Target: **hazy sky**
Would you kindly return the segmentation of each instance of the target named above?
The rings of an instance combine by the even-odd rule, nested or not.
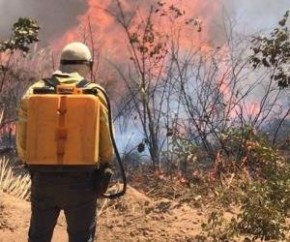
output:
[[[40,38],[43,42],[53,39],[58,36],[62,35],[69,27],[76,25],[78,21],[76,16],[78,16],[86,11],[87,7],[86,1],[82,0],[0,0],[0,39],[6,38],[10,34],[10,29],[13,23],[16,22],[19,17],[30,17],[36,20],[42,28],[40,32]]]
[[[86,11],[88,4],[85,0],[8,0],[0,0],[0,39],[4,39],[9,35],[12,24],[20,17],[30,16],[38,21],[41,27],[40,38],[43,43],[47,43],[51,40],[60,37],[70,28],[78,23],[78,17]],[[251,32],[263,29],[268,29],[275,25],[285,12],[288,9],[290,9],[290,0],[199,0],[202,1],[208,1],[208,5],[212,1],[219,1],[224,7],[224,14],[228,14],[235,18],[239,27],[242,31]],[[97,0],[95,1],[100,3],[103,1]],[[198,1],[196,0],[183,0],[188,1]]]
[[[276,25],[277,23],[282,17],[286,11],[286,10],[290,10],[290,0],[226,0],[227,3],[232,5],[232,9],[234,12],[237,20],[242,28],[248,28],[251,32],[251,30],[255,31],[256,30],[267,29],[272,27]]]

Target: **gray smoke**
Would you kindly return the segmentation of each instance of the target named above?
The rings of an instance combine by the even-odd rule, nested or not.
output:
[[[270,30],[277,26],[278,21],[281,19],[287,10],[290,10],[290,0],[221,0],[217,0],[220,5],[220,11],[215,14],[212,18],[211,26],[208,26],[210,30],[209,33],[211,37],[212,45],[217,45],[221,44],[226,41],[226,32],[228,33],[234,29],[234,32],[244,35],[252,35],[258,32]],[[212,14],[205,9],[204,13],[203,11],[204,16]]]
[[[12,0],[0,0],[0,40],[6,39],[10,34],[13,23],[17,21],[19,17],[30,17],[38,22],[41,28],[40,35],[40,44],[46,45],[52,40],[59,37],[64,33],[70,28],[74,26],[78,23],[77,17],[86,11],[87,7],[86,1],[80,0]]]
[[[288,0],[227,0],[222,0],[226,6],[230,6],[228,9],[228,13],[235,17],[236,22],[237,20],[237,25],[242,29],[248,32],[268,30],[276,26],[278,22],[283,16],[287,10],[290,10],[290,1]]]
[[[12,25],[20,17],[30,17],[36,20],[41,27],[40,36],[40,44],[45,45],[49,44],[52,40],[60,38],[66,31],[78,24],[78,17],[87,11],[88,5],[86,0],[0,0],[0,41],[9,36]],[[223,6],[221,11],[214,16],[211,16],[211,11],[207,9],[202,9],[200,14],[204,16],[209,16],[213,19],[212,24],[209,28],[212,36],[216,43],[223,41],[225,23],[230,19],[234,20],[237,27],[243,32],[249,33],[265,29],[269,29],[274,26],[281,18],[287,9],[290,9],[290,0],[211,0],[218,1],[221,6]],[[157,0],[127,0],[127,5],[131,8],[127,8],[126,15],[134,14],[133,9],[139,5],[143,7],[148,6],[152,3],[157,3]],[[116,6],[114,1],[110,1],[109,11],[116,12]],[[183,0],[183,6],[190,6],[192,2],[197,0]],[[107,29],[113,29],[117,26],[107,26]],[[96,1],[101,5],[102,1],[98,0]],[[167,2],[165,0],[159,2]],[[210,7],[210,0],[208,4]]]

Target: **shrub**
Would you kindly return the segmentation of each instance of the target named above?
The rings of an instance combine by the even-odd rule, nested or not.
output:
[[[199,239],[205,238],[209,238],[213,241],[233,241],[233,235],[246,236],[247,241],[270,241],[268,240],[282,241],[286,239],[286,235],[290,228],[286,221],[290,210],[290,163],[284,158],[258,134],[254,132],[247,132],[236,130],[227,138],[228,144],[232,144],[231,151],[233,155],[229,156],[221,155],[218,160],[221,165],[220,171],[222,172],[220,178],[226,177],[230,174],[235,174],[236,180],[229,179],[228,185],[224,186],[221,178],[220,184],[224,191],[217,194],[216,201],[223,202],[223,205],[228,205],[233,202],[238,204],[241,210],[230,222],[222,219],[222,212],[219,214],[211,214],[207,224],[204,225],[201,233]],[[247,176],[242,175],[246,171]]]

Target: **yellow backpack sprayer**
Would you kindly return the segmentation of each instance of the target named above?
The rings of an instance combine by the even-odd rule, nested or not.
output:
[[[103,89],[97,86],[90,88],[88,87],[89,81],[83,80],[73,85],[60,83],[57,78],[53,77],[50,79],[44,79],[45,87],[38,88],[34,88],[33,93],[28,99],[27,128],[26,141],[27,139],[26,155],[25,160],[28,166],[49,166],[74,167],[97,166],[99,157],[100,127],[100,111],[103,107],[108,109],[109,131],[115,155],[119,165],[123,182],[123,189],[113,194],[103,194],[102,197],[111,198],[116,198],[125,194],[126,188],[126,178],[120,155],[117,148],[113,133],[111,113],[111,108],[108,96]],[[102,93],[107,103],[106,108],[97,96]],[[108,183],[112,174],[104,174]]]

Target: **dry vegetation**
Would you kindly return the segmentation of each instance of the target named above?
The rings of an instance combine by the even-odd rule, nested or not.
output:
[[[133,173],[128,173],[129,186],[127,194],[119,200],[100,200],[98,208],[98,235],[99,241],[120,241],[124,242],[137,241],[233,241],[289,241],[290,237],[289,230],[289,195],[290,191],[289,182],[289,162],[271,149],[274,167],[270,164],[263,164],[262,158],[271,154],[260,154],[261,171],[250,177],[246,166],[242,169],[236,168],[237,172],[233,172],[233,164],[229,165],[223,157],[223,164],[217,169],[215,165],[205,169],[194,170],[189,171],[190,177],[182,176],[178,173],[169,175],[163,172],[154,171],[148,166],[144,166]],[[25,237],[29,219],[29,203],[23,199],[19,200],[14,197],[29,193],[29,185],[27,176],[19,176],[13,171],[13,167],[7,165],[8,160],[4,159],[1,165],[1,191],[3,195],[0,199],[1,226],[2,234],[12,239],[8,241],[16,241],[15,236]],[[63,214],[59,220],[54,237],[54,242],[61,242],[66,234]],[[21,221],[16,221],[21,213],[26,215],[21,217]],[[13,198],[6,194],[13,194]],[[266,146],[261,149],[266,151]]]
[[[274,68],[253,76],[253,69],[244,54],[249,50],[247,42],[237,46],[233,36],[228,36],[228,46],[236,47],[223,53],[223,47],[206,54],[196,50],[185,55],[180,45],[179,38],[161,32],[154,28],[154,18],[161,14],[171,17],[170,22],[188,30],[184,22],[187,18],[184,12],[174,5],[165,10],[166,5],[150,9],[148,16],[141,20],[133,17],[127,18],[120,1],[116,0],[115,13],[111,13],[123,29],[131,52],[129,74],[122,65],[114,64],[113,75],[124,84],[124,94],[113,101],[118,110],[116,121],[124,132],[130,128],[129,119],[136,123],[143,136],[138,140],[134,140],[136,147],[124,156],[129,185],[128,193],[119,200],[109,201],[99,201],[99,229],[98,234],[100,241],[160,241],[164,242],[187,241],[290,241],[290,225],[289,221],[290,203],[290,172],[289,147],[289,108],[285,108],[279,100],[279,92],[274,76],[277,63],[273,63]],[[13,144],[13,134],[5,131],[7,127],[12,129],[17,116],[15,106],[28,84],[36,77],[42,77],[52,70],[53,63],[48,63],[50,53],[41,51],[29,54],[25,48],[28,59],[20,58],[19,52],[3,50],[7,59],[0,63],[0,114],[1,145]],[[13,158],[0,158],[0,231],[5,241],[24,242],[29,220],[29,176],[13,162]],[[277,42],[266,38],[257,51],[257,55],[262,51],[262,59],[253,59],[264,64],[270,42],[270,53],[273,54],[272,44],[283,43],[283,48],[289,47],[289,34],[284,22],[281,31],[276,32],[278,36]],[[246,105],[252,97],[251,93],[258,86],[264,88],[260,98],[256,96],[255,102],[261,104],[254,113],[248,113]],[[64,242],[65,223],[62,215],[58,223],[55,235],[55,242]],[[200,31],[193,17],[193,37]],[[99,73],[97,69],[93,76],[97,78]],[[143,156],[147,158],[146,162],[141,162]],[[277,60],[270,57],[269,61]],[[288,20],[288,14],[283,19]]]
[[[30,178],[28,174],[18,174],[14,171],[12,166],[10,165],[9,164],[9,159],[5,158],[2,159],[0,159],[0,186],[1,192],[5,192],[22,199],[26,200],[30,197],[29,196]]]

